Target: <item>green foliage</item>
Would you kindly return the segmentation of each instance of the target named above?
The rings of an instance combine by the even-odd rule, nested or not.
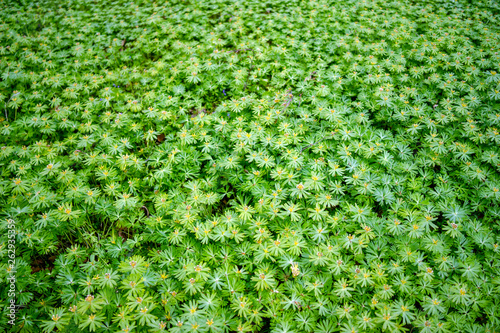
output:
[[[279,1],[176,0],[160,3],[82,0],[29,2],[1,0],[0,5],[0,171],[0,284],[1,326],[11,332],[379,332],[498,332],[500,325],[500,233],[500,103],[499,4],[494,1]],[[8,274],[15,269],[18,307],[15,326],[8,325]],[[15,222],[16,266],[9,267],[8,228]]]

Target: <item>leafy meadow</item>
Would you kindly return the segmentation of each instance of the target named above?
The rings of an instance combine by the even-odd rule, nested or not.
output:
[[[167,2],[123,1],[4,1],[0,1],[0,173],[0,301],[3,311],[0,326],[8,332],[318,332],[498,332],[500,327],[500,149],[500,91],[499,4],[494,1],[281,1],[172,0]],[[16,224],[16,324],[8,325],[8,221]]]

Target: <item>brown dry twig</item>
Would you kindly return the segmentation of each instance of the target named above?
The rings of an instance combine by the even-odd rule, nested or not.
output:
[[[149,211],[146,206],[142,206],[141,209],[145,210],[147,217],[151,216],[150,215]]]

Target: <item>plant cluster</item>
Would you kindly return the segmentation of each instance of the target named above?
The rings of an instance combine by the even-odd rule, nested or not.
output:
[[[9,273],[7,231],[10,220],[16,224],[16,325],[11,327],[5,314],[0,317],[0,325],[11,332],[317,332],[498,332],[500,327],[500,92],[499,3],[492,1],[277,0],[273,1],[171,0],[165,2],[72,0],[0,1],[0,233],[0,305],[7,314]]]

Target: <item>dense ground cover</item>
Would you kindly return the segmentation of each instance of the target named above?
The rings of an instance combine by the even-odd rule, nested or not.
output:
[[[500,195],[500,96],[499,5],[494,1],[222,1],[114,2],[89,0],[22,2],[0,1],[0,147],[0,258],[0,303],[3,310],[0,325],[10,332],[286,332],[499,332],[500,323],[499,199]],[[15,303],[19,305],[14,326],[9,325],[9,276],[16,276]]]

